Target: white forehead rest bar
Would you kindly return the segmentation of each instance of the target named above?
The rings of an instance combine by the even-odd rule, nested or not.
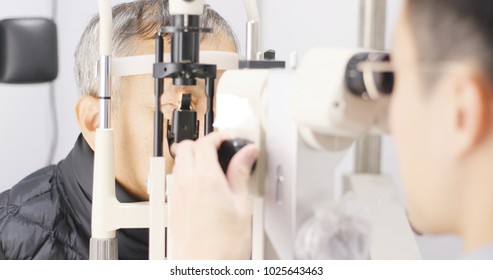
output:
[[[151,54],[149,55],[123,57],[113,57],[111,71],[112,77],[121,77],[146,74],[152,74],[153,70],[153,65],[155,62],[155,55]],[[214,51],[200,51],[200,64],[216,64],[218,70],[231,70],[238,69],[239,58],[239,54],[234,52]],[[164,53],[164,62],[170,62],[170,53]]]

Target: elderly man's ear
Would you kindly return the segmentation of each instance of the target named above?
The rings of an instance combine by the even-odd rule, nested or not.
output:
[[[93,151],[95,147],[95,134],[98,127],[99,121],[99,99],[90,95],[81,95],[78,100],[75,107],[76,119],[81,132],[87,143],[88,143]]]

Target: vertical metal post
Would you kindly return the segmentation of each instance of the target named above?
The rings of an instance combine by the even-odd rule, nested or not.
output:
[[[99,62],[100,86],[100,92],[99,103],[100,107],[99,112],[100,112],[99,117],[99,128],[105,129],[109,129],[111,126],[110,122],[111,98],[111,80],[110,76],[111,72],[111,57],[108,55],[102,55]]]
[[[247,15],[246,53],[246,60],[257,60],[257,54],[259,53],[260,45],[260,18],[258,5],[257,0],[243,0],[244,5]]]
[[[163,157],[163,114],[161,111],[161,98],[163,94],[164,90],[164,79],[155,78],[155,101],[154,124],[154,157]],[[159,31],[155,40],[155,59],[156,63],[162,63],[164,60],[163,49],[164,51],[164,43],[163,34]]]
[[[380,50],[384,50],[385,46],[386,3],[386,0],[360,0],[361,7],[360,16],[360,47]],[[369,136],[364,137],[356,142],[355,173],[376,174],[380,174],[381,162],[381,136]]]
[[[251,60],[256,60],[257,53],[259,52],[259,26],[258,22],[254,21],[248,21],[247,24],[247,37],[246,41],[247,45],[246,52],[246,59],[250,61]]]
[[[49,97],[51,117],[53,125],[52,133],[52,137],[49,155],[46,165],[50,165],[54,163],[54,159],[58,144],[58,132],[59,134],[58,118],[56,105],[55,86],[55,81],[49,82]],[[57,23],[58,9],[58,0],[51,0],[51,15],[53,22]]]

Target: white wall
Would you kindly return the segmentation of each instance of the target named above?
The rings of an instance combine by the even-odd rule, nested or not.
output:
[[[48,85],[15,86],[9,85],[0,85],[0,98],[1,102],[0,117],[0,191],[7,188],[30,172],[45,165],[48,158],[48,152],[50,143],[51,127],[48,121],[49,113]],[[0,19],[16,17],[51,17],[50,0],[21,0],[15,1],[0,0]]]
[[[287,59],[291,51],[297,51],[300,58],[309,49],[316,46],[341,47],[356,47],[358,42],[359,12],[359,0],[303,0],[259,0],[261,4],[262,32],[262,50],[270,48],[276,50],[280,59]],[[18,181],[31,172],[46,165],[52,128],[49,117],[48,86],[44,85],[30,86],[10,86],[0,85],[0,97],[3,102],[0,114],[0,191],[9,188]],[[74,105],[77,98],[73,69],[73,54],[79,38],[87,22],[97,11],[97,0],[60,0],[58,4],[58,24],[60,52],[60,75],[55,83],[56,91],[56,108],[59,116],[58,123],[60,128],[58,148],[56,152],[56,161],[63,159],[70,150],[78,134],[74,116]],[[1,0],[0,18],[20,16],[50,16],[51,12],[50,4],[52,0],[23,0],[13,1]],[[454,238],[420,238],[418,240],[424,258],[431,259],[437,258],[443,259],[458,258],[461,244]],[[245,13],[241,5],[241,0],[208,0],[207,2],[228,20],[237,34],[243,48],[245,40]],[[389,137],[385,137],[383,148],[383,172],[395,175],[396,181],[400,183],[392,141]],[[387,46],[390,47],[390,34],[402,0],[390,0],[388,3]],[[354,154],[352,150],[345,158],[337,171],[339,175],[352,171]],[[114,4],[128,1],[112,0]]]

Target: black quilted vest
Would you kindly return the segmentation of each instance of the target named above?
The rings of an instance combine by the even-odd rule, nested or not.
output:
[[[89,242],[91,229],[91,210],[93,163],[94,153],[81,135],[80,135],[73,149],[66,158],[57,165],[50,166],[37,171],[27,177],[10,189],[0,194],[0,259],[88,259]],[[126,229],[117,232],[120,259],[148,259],[148,229]],[[117,183],[117,198],[122,202],[133,202],[137,201]]]

